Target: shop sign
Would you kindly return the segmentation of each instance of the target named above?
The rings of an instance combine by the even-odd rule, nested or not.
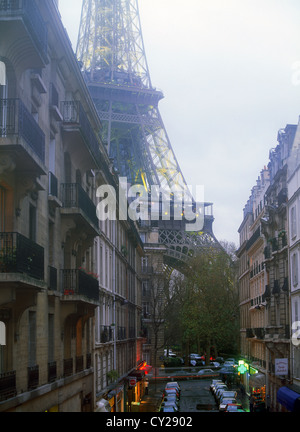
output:
[[[129,386],[132,387],[136,386],[137,380],[135,377],[129,377]]]
[[[275,375],[288,375],[288,359],[286,358],[283,358],[279,359],[275,359]]]

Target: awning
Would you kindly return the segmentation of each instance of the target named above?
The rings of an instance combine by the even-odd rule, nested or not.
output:
[[[146,365],[143,370],[144,370],[146,375],[152,370],[152,366],[148,365]]]
[[[277,395],[277,402],[284,406],[288,411],[293,412],[300,412],[300,394],[295,392],[287,387],[282,387],[278,390]]]
[[[136,377],[137,379],[137,381],[141,381],[145,375],[145,371],[143,370],[137,370],[135,371],[134,371],[130,373],[130,377]]]
[[[249,386],[252,387],[256,387],[260,388],[264,386],[266,383],[265,375],[261,373],[257,373],[253,375],[250,375],[249,382]]]
[[[111,407],[108,400],[102,399],[100,401],[96,403],[96,407],[95,412],[111,412]]]

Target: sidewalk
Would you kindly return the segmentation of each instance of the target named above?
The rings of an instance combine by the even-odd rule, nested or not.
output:
[[[157,412],[159,409],[162,400],[163,388],[163,384],[159,382],[155,383],[154,381],[149,381],[148,393],[143,396],[141,401],[142,411],[147,412]]]

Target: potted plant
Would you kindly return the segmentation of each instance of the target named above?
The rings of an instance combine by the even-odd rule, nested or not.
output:
[[[117,371],[116,370],[112,370],[108,372],[107,375],[108,380],[112,382],[116,382],[119,377],[119,375]]]
[[[7,247],[4,249],[0,249],[0,272],[10,272],[14,267],[16,263],[16,257],[17,253],[16,248],[12,247]]]

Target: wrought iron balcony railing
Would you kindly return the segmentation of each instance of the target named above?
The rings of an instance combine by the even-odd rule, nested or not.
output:
[[[99,287],[98,280],[81,270],[65,269],[62,272],[62,291],[63,295],[68,296],[71,300],[73,295],[77,295],[82,296],[90,300],[97,302],[99,301]]]
[[[39,385],[39,367],[38,365],[34,365],[36,366],[28,367],[28,391],[36,389]]]
[[[14,135],[22,137],[26,143],[40,160],[45,164],[45,135],[37,123],[32,115],[20,99],[0,99],[0,137],[8,137]]]
[[[61,184],[61,195],[62,195],[61,199],[63,208],[73,208],[80,209],[92,224],[96,227],[98,227],[99,223],[96,212],[96,206],[82,187],[82,186],[76,183],[72,183],[68,184]]]
[[[57,364],[55,360],[54,362],[52,362],[48,363],[48,383],[50,383],[54,382],[57,378]]]
[[[58,198],[58,181],[55,175],[51,172],[49,172],[49,192],[48,190],[49,195],[53,196],[57,198]]]
[[[61,112],[63,117],[63,121],[64,125],[74,126],[78,127],[86,144],[88,148],[92,154],[96,162],[99,163],[101,159],[100,144],[100,138],[98,138],[93,130],[92,126],[85,111],[82,106],[81,101],[61,101]]]
[[[118,326],[117,331],[117,340],[125,340],[126,338],[126,329],[127,328]]]
[[[5,19],[14,19],[16,20],[23,19],[25,26],[35,42],[39,50],[45,59],[47,56],[47,49],[48,35],[47,26],[37,6],[35,1],[29,0],[0,0],[0,20]]]
[[[57,278],[57,273],[58,275],[57,269],[51,266],[48,266],[48,287],[51,291],[52,290],[56,291],[58,287]]]
[[[100,331],[101,331],[100,338],[101,343],[105,343],[113,341],[113,329],[109,326],[101,326]]]
[[[0,273],[24,273],[36,279],[44,280],[44,249],[31,240],[18,233],[6,233],[0,232]]]
[[[84,367],[84,357],[82,356],[77,356],[76,359],[76,373],[83,371]]]
[[[64,359],[63,366],[63,376],[66,377],[73,375],[73,358],[68,358],[70,359]]]
[[[16,386],[16,371],[10,371],[12,372],[2,373],[0,375],[0,402],[8,399],[17,395]]]

